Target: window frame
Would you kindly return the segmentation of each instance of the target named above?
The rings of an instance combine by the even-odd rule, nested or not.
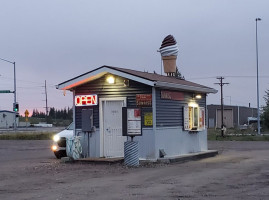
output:
[[[193,104],[193,103],[186,106],[184,106],[183,110],[184,120],[183,125],[184,123],[184,130],[186,130],[192,132],[196,132],[205,130],[205,108],[203,107],[201,107],[197,104]]]

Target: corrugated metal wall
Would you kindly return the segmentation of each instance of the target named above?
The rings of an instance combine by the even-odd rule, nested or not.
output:
[[[238,125],[240,125],[247,124],[248,120],[246,119],[249,117],[257,117],[257,110],[256,108],[252,108],[241,106],[236,106],[224,105],[224,110],[232,110],[232,116],[231,116],[233,119],[233,127],[238,127]],[[214,119],[214,127],[209,127],[211,128],[213,128],[218,125],[216,124],[217,120],[218,120],[216,115],[218,110],[219,110],[220,113],[221,107],[220,105],[207,105],[208,113],[209,118],[208,119],[213,121]]]
[[[83,85],[75,89],[75,95],[90,94],[97,94],[98,98],[117,97],[127,97],[127,106],[130,107],[136,107],[136,94],[151,94],[152,92],[151,86],[149,86],[130,80],[129,82],[129,86],[124,86],[124,78],[116,76],[114,76],[116,79],[115,84],[108,84],[106,81],[106,76],[101,77],[101,78],[91,82]],[[93,109],[93,125],[98,128],[99,128],[99,105],[95,106],[75,107],[76,126],[76,130],[81,128],[81,110],[84,109]],[[148,112],[152,112],[152,108],[143,108],[142,113],[147,111]]]
[[[184,100],[180,101],[177,100],[161,99],[161,89],[156,89],[156,118],[157,124],[156,122],[157,127],[166,127],[183,126],[183,107],[188,105],[188,103],[190,103],[193,98],[193,93],[188,93],[184,92]],[[206,107],[206,96],[203,94],[201,99],[194,101],[201,107]]]

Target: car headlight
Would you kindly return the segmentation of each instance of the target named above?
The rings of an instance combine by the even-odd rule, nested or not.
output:
[[[54,145],[51,147],[52,151],[55,151],[59,148],[55,145]]]
[[[60,139],[59,135],[54,135],[53,137],[53,141],[58,142]]]

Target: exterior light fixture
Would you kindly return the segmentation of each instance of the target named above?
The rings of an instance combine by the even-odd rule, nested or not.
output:
[[[193,102],[191,102],[187,105],[190,107],[199,107],[197,103]]]
[[[115,78],[112,76],[108,76],[107,79],[106,79],[109,84],[114,84],[115,82]]]
[[[198,94],[194,97],[197,99],[201,99],[203,97],[199,94]]]

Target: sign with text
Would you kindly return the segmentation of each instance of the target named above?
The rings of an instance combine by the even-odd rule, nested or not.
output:
[[[96,105],[98,104],[97,95],[95,94],[91,95],[76,95],[75,98],[75,106],[89,106]]]
[[[163,90],[161,92],[161,99],[177,100],[179,101],[180,100],[184,100],[184,93],[180,92],[173,91]]]
[[[123,107],[122,110],[122,122],[123,136],[141,136],[142,134],[141,117],[141,109],[139,108],[129,108]]]
[[[153,117],[152,112],[146,112],[148,113],[144,113],[144,126],[153,126]]]
[[[152,94],[136,94],[136,105],[140,107],[151,107],[152,105]]]

